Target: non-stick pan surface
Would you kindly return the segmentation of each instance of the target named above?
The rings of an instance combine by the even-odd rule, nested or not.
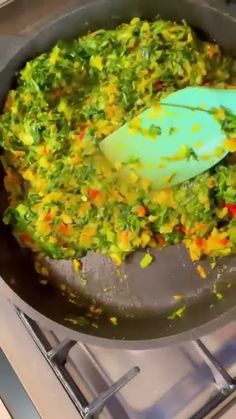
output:
[[[141,254],[138,252],[130,256],[120,270],[116,269],[108,259],[101,255],[90,253],[83,259],[83,276],[75,272],[70,261],[54,261],[46,259],[45,263],[49,266],[51,277],[47,284],[43,284],[39,275],[35,272],[32,254],[28,251],[19,247],[12,235],[10,229],[1,223],[0,228],[0,273],[3,279],[0,283],[1,288],[13,302],[29,315],[51,329],[58,327],[62,329],[67,336],[87,342],[120,347],[145,348],[168,344],[186,339],[191,339],[211,331],[215,327],[222,325],[236,318],[236,257],[223,258],[212,271],[209,266],[208,261],[203,261],[209,274],[204,280],[200,277],[185,248],[181,245],[169,247],[161,251],[155,251],[155,262],[143,271],[139,265]],[[111,1],[104,1],[79,3],[77,8],[50,22],[35,34],[28,37],[10,37],[0,38],[0,97],[2,104],[7,91],[14,81],[14,74],[26,61],[41,52],[50,49],[57,39],[68,39],[102,27],[112,27],[137,15],[151,19],[159,15],[163,18],[179,21],[183,19],[209,39],[214,39],[228,52],[236,55],[236,45],[234,39],[236,28],[236,19],[228,13],[210,6],[204,1],[164,1],[121,0]],[[7,206],[6,193],[1,185],[1,211]],[[173,314],[178,308],[183,316],[174,318]],[[175,295],[182,295],[181,301],[176,301]]]

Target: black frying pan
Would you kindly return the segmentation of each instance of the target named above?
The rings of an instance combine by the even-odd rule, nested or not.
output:
[[[103,256],[90,253],[84,258],[84,267],[85,275],[89,280],[86,286],[73,269],[70,261],[45,261],[50,266],[52,279],[45,285],[41,284],[39,275],[35,272],[31,253],[19,247],[12,235],[10,229],[1,223],[0,228],[0,273],[2,277],[0,288],[18,306],[30,316],[52,330],[59,327],[69,337],[86,342],[125,348],[150,348],[200,336],[236,318],[236,257],[229,257],[221,260],[214,270],[210,270],[206,280],[201,279],[183,246],[172,246],[160,251],[156,251],[156,261],[147,270],[141,270],[139,266],[140,255],[132,254],[122,268],[124,273],[120,276],[110,261]],[[230,16],[226,6],[216,6],[218,2],[208,1],[215,6],[209,6],[207,1],[181,0],[176,1],[140,0],[93,1],[79,2],[76,8],[45,24],[40,31],[27,37],[6,36],[0,38],[0,97],[3,104],[6,93],[13,82],[15,72],[29,59],[51,47],[59,39],[68,39],[102,27],[112,27],[137,15],[151,19],[159,15],[163,18],[179,21],[183,19],[209,39],[214,39],[228,52],[236,55],[235,35],[236,31],[236,17]],[[169,315],[183,304],[187,307],[182,318],[168,319]],[[6,195],[2,186],[1,193],[1,211],[7,206]],[[224,299],[218,300],[212,291],[214,283]],[[91,311],[91,305],[102,308],[102,314],[93,311],[92,319],[88,315]],[[180,293],[184,298],[184,302],[178,302],[172,297]],[[118,318],[118,325],[111,323],[110,317]],[[59,283],[66,284],[66,289],[62,293]],[[205,265],[208,270],[208,264],[206,260]]]

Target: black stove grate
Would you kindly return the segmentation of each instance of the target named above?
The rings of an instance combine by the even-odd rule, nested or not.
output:
[[[100,412],[110,399],[114,395],[140,372],[139,366],[135,366],[131,369],[117,381],[111,385],[108,389],[97,396],[93,401],[89,403],[72,378],[66,369],[65,365],[70,349],[78,342],[66,339],[60,342],[54,348],[50,343],[37,324],[18,309],[16,309],[19,316],[30,334],[56,375],[71,399],[83,419],[90,419]],[[188,419],[215,419],[219,418],[236,403],[236,379],[230,376],[226,370],[200,339],[191,342],[197,349],[206,365],[210,368],[217,391],[215,395],[208,400],[207,403]]]

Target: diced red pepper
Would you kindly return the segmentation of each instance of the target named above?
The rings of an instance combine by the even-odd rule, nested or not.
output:
[[[137,215],[140,217],[144,217],[147,213],[147,208],[145,206],[141,205],[139,207],[138,205],[137,211]]]
[[[219,50],[218,46],[216,45],[209,45],[207,48],[207,55],[211,58],[215,55],[216,55]]]
[[[229,243],[229,239],[225,238],[222,239],[221,240],[220,238],[219,243],[224,246],[228,244]]]
[[[155,82],[153,86],[154,86],[155,90],[159,91],[163,89],[164,85],[163,82],[159,81]]]
[[[195,241],[196,246],[199,248],[203,248],[204,244],[204,240],[201,238],[197,238]]]
[[[22,240],[28,242],[26,241],[30,242],[33,240],[31,238],[28,234],[24,233],[26,234],[22,234],[21,238]]]
[[[163,246],[166,244],[166,241],[162,234],[156,234],[156,237],[155,235],[158,245]]]
[[[59,226],[59,232],[67,234],[71,233],[71,228],[70,226],[63,223],[62,222]]]
[[[226,203],[225,202],[225,206],[228,210],[228,212],[233,216],[231,217],[236,217],[236,204]]]
[[[176,227],[176,232],[180,233],[181,234],[185,234],[185,229],[183,225],[181,223],[180,225]]]
[[[221,209],[225,207],[225,205],[224,201],[220,201],[218,205],[219,208]]]
[[[61,97],[63,93],[63,89],[60,87],[59,87],[56,89],[55,90],[53,94],[53,95],[56,99],[57,97]]]
[[[46,214],[44,217],[44,221],[49,222],[53,221],[52,220],[52,215],[50,214]]]
[[[84,129],[80,131],[79,136],[79,141],[82,141],[85,135],[86,129]]]
[[[96,198],[100,193],[100,191],[96,189],[92,189],[92,188],[88,190],[88,194],[90,198]]]

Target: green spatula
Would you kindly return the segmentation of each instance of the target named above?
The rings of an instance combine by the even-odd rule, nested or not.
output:
[[[159,188],[168,185],[174,185],[196,176],[213,166],[228,154],[223,144],[226,136],[212,110],[225,108],[236,115],[236,90],[228,90],[197,87],[189,87],[172,93],[159,104],[148,109],[138,116],[104,139],[100,145],[102,151],[111,163],[118,167],[125,166],[127,171],[131,162],[137,161],[135,169],[140,176],[151,181],[152,185]]]

